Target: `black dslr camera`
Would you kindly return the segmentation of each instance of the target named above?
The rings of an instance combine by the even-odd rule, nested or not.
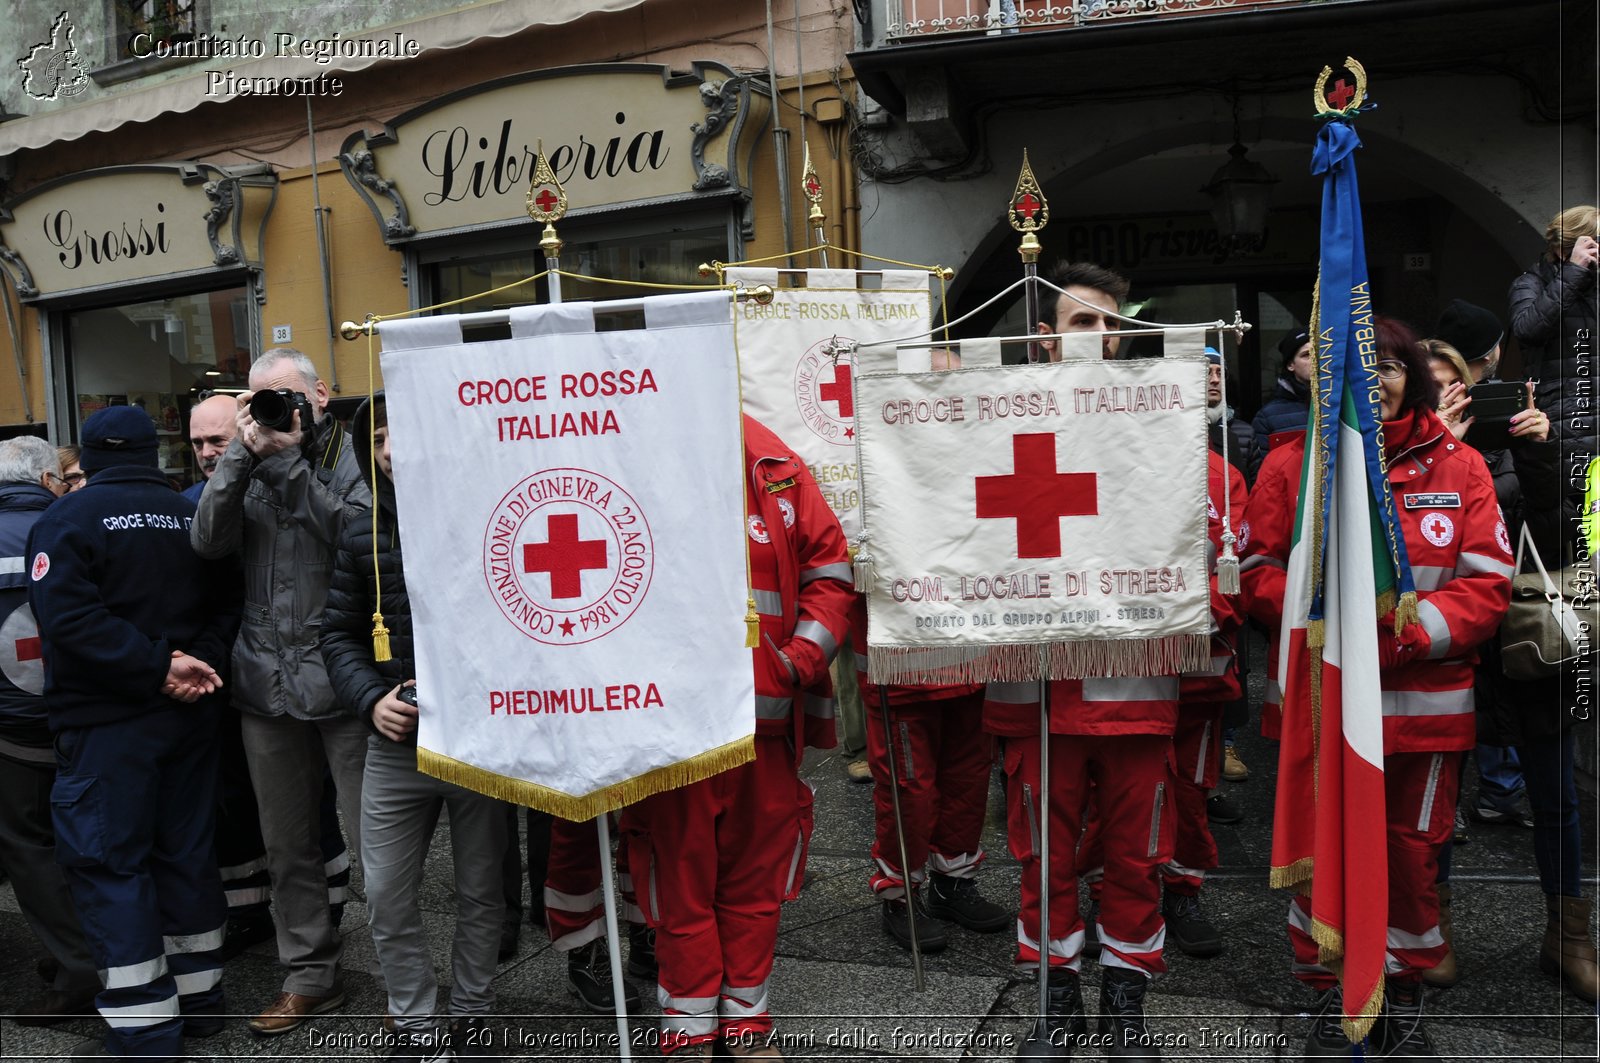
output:
[[[301,431],[309,432],[314,424],[311,404],[302,392],[281,389],[264,389],[254,392],[249,402],[251,417],[262,427],[285,433],[292,429],[294,414],[299,411]]]

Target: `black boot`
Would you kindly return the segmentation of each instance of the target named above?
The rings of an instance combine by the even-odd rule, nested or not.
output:
[[[1424,1060],[1439,1063],[1440,1058],[1431,1043],[1422,1022],[1423,1002],[1422,986],[1417,982],[1398,983],[1392,980],[1386,983],[1384,1007],[1372,1031],[1372,1042],[1375,1053],[1386,1059]]]
[[[585,1009],[598,1014],[615,1013],[615,998],[613,992],[609,956],[604,939],[597,939],[568,953],[568,968],[569,988]],[[636,1012],[640,1004],[639,992],[624,979],[625,1003],[630,1014]]]
[[[1036,1021],[1030,1034],[1019,1050],[1017,1057],[1019,1061],[1070,1059],[1074,1050],[1087,1032],[1079,973],[1068,968],[1051,968],[1048,977],[1048,1007],[1045,1015]]]
[[[1130,1059],[1138,1063],[1153,1063],[1162,1059],[1158,1048],[1152,1043],[1144,1012],[1144,1001],[1150,979],[1142,972],[1120,967],[1103,967],[1100,1003],[1099,1034],[1111,1036],[1105,1048],[1106,1059]]]
[[[909,951],[911,946],[911,921],[906,898],[882,901],[881,920],[882,929],[898,944]],[[920,952],[925,955],[941,951],[948,945],[943,926],[929,915],[919,894],[912,893],[917,908],[915,912],[916,936]]]
[[[1187,955],[1200,958],[1214,957],[1223,951],[1223,941],[1219,933],[1203,912],[1198,895],[1179,894],[1168,891],[1165,895],[1162,910],[1167,932],[1167,940]]]
[[[986,899],[979,893],[975,879],[950,876],[934,871],[931,875],[925,905],[927,912],[935,918],[950,921],[969,930],[982,933],[998,932],[1013,924],[1015,916],[999,905]]]
[[[630,944],[627,962],[627,973],[655,985],[658,980],[658,966],[656,956],[656,931],[643,924],[630,923],[628,930]]]
[[[1305,1059],[1340,1058],[1355,1058],[1355,1046],[1344,1034],[1342,1026],[1342,991],[1336,983],[1319,997],[1312,1018],[1312,1025],[1307,1037],[1303,1054]]]

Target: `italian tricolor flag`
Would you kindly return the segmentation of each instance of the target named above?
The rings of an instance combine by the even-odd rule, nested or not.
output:
[[[1393,601],[1394,571],[1369,486],[1352,400],[1347,390],[1338,429],[1342,439],[1326,485],[1327,525],[1321,560],[1322,616],[1310,621],[1319,491],[1314,490],[1316,448],[1308,446],[1288,567],[1279,674],[1284,677],[1283,720],[1270,882],[1274,888],[1297,888],[1310,896],[1312,935],[1319,945],[1319,962],[1340,974],[1348,1035],[1354,1042],[1364,1037],[1381,1008],[1387,924],[1387,841],[1383,759],[1383,737],[1376,608]]]
[[[1319,963],[1337,973],[1342,987],[1345,1035],[1357,1042],[1369,1031],[1382,1006],[1388,918],[1388,874],[1378,622],[1398,606],[1402,617],[1414,611],[1414,595],[1383,462],[1375,342],[1353,155],[1360,142],[1346,117],[1334,117],[1320,131],[1312,170],[1324,176],[1318,292],[1310,328],[1315,341],[1312,409],[1288,568],[1278,663],[1283,682],[1283,721],[1270,884],[1308,895]]]

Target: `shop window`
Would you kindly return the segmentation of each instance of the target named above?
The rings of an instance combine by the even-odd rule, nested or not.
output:
[[[244,391],[252,358],[245,288],[238,288],[69,312],[65,316],[66,363],[71,384],[73,436],[89,414],[110,405],[142,405],[158,429],[162,470],[181,488],[198,478],[187,436],[188,411],[197,400],[213,391]]]
[[[583,276],[561,278],[562,302],[632,298],[661,293],[647,285],[700,285],[714,282],[697,274],[699,264],[728,258],[728,227],[716,224],[661,233],[567,241],[559,259],[564,271]],[[538,251],[508,252],[444,258],[431,264],[432,302],[452,301],[486,293],[534,275],[544,269],[544,258]],[[473,313],[549,301],[548,280],[544,278],[443,312]],[[586,280],[592,277],[633,283],[625,285]]]

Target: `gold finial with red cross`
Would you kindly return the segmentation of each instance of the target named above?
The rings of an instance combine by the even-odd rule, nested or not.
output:
[[[1352,57],[1347,57],[1341,69],[1349,75],[1348,79],[1341,74],[1334,82],[1332,89],[1328,90],[1328,79],[1336,74],[1333,68],[1324,66],[1314,86],[1313,98],[1319,117],[1348,117],[1357,113],[1366,99],[1368,82],[1364,67]]]
[[[1018,251],[1024,262],[1036,262],[1039,254],[1042,249],[1036,235],[1048,222],[1048,205],[1031,167],[1026,148],[1021,171],[1009,205],[1009,223],[1013,229],[1024,234]]]
[[[539,246],[547,256],[558,256],[563,245],[556,233],[554,222],[562,220],[568,208],[568,198],[543,152],[541,139],[537,145],[536,163],[526,198],[527,213],[534,221],[545,223]]]
[[[802,185],[803,194],[811,205],[808,215],[808,222],[814,227],[820,227],[824,224],[826,216],[820,205],[824,190],[810,156],[809,144],[806,144],[804,150]]]

